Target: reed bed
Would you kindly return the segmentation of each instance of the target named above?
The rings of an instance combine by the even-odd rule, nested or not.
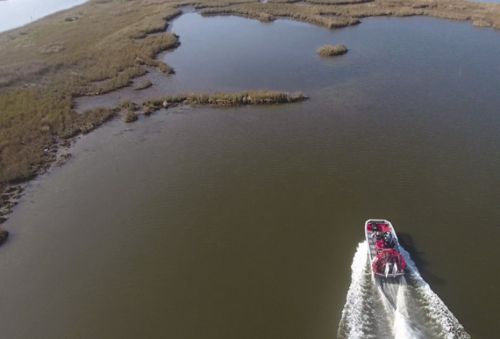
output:
[[[339,44],[335,45],[327,44],[317,49],[317,53],[322,57],[330,57],[342,55],[347,53],[348,52],[348,48],[344,45],[343,44]]]
[[[277,91],[262,91],[249,91],[230,93],[192,93],[184,95],[166,96],[161,98],[149,100],[143,103],[144,110],[149,112],[163,108],[167,108],[181,104],[196,105],[231,106],[256,105],[261,105],[280,104],[300,102],[309,98],[301,92],[293,93]]]

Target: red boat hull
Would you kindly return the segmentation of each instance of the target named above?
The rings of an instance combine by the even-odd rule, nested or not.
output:
[[[396,233],[392,225],[388,220],[382,219],[370,219],[365,222],[365,233],[367,242],[369,246],[369,255],[371,268],[374,275],[385,278],[401,276],[405,274],[406,262],[400,252],[400,247]]]

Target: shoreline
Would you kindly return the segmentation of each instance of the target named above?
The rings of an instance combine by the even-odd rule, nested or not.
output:
[[[8,183],[0,188],[0,233],[5,231],[2,226],[13,212],[29,182],[45,173],[55,166],[62,166],[73,154],[63,151],[69,149],[79,136],[87,134],[106,122],[119,117],[127,124],[137,121],[139,115],[146,117],[162,109],[168,109],[181,106],[239,107],[251,105],[270,105],[296,103],[308,100],[307,96],[300,92],[292,93],[281,91],[264,91],[260,90],[229,93],[194,93],[182,95],[168,96],[155,99],[150,99],[138,104],[130,102],[122,102],[116,107],[109,109],[99,109],[93,110],[106,112],[106,118],[98,125],[90,125],[79,133],[67,139],[55,143],[52,148],[47,150],[47,161],[43,163],[37,173],[32,177],[16,183]],[[0,239],[0,246],[4,243]]]
[[[4,101],[12,101],[17,105],[2,108],[11,115],[22,114],[34,127],[7,133],[7,140],[0,144],[0,158],[4,157],[4,172],[0,172],[0,230],[22,196],[25,185],[38,176],[44,173],[60,159],[61,150],[72,143],[77,136],[88,133],[123,112],[123,103],[111,109],[96,109],[78,115],[74,109],[74,99],[79,96],[93,96],[111,92],[131,85],[131,81],[147,72],[147,67],[154,67],[166,75],[174,73],[169,66],[158,59],[159,54],[179,47],[178,37],[171,32],[171,22],[184,13],[183,8],[194,4],[185,2],[175,4],[155,3],[133,24],[118,22],[116,27],[97,41],[101,43],[111,38],[115,46],[140,44],[133,59],[113,54],[106,70],[99,63],[101,54],[86,55],[71,55],[74,51],[56,42],[46,45],[40,42],[37,51],[46,57],[46,64],[39,67],[35,61],[36,52],[19,62],[15,58],[7,61],[6,66],[0,68],[0,110]],[[361,23],[360,18],[379,16],[410,16],[419,15],[471,22],[474,26],[500,29],[500,4],[478,3],[463,1],[457,2],[446,0],[412,2],[408,1],[383,1],[375,3],[371,1],[351,4],[318,3],[311,0],[300,4],[290,1],[270,2],[265,4],[233,1],[222,1],[218,4],[200,2],[193,5],[194,10],[205,16],[232,15],[273,22],[276,18],[295,20],[334,29]],[[85,3],[53,13],[21,27],[0,33],[0,48],[19,39],[22,45],[6,53],[10,56],[25,52],[24,40],[34,43],[30,36],[34,28],[48,28],[43,34],[51,41],[54,27],[84,20],[87,16],[92,18],[92,11],[123,11],[125,16],[140,13],[143,9],[134,4],[121,4],[114,0],[104,4],[91,0]],[[36,111],[41,100],[53,93],[54,97],[48,101],[48,110]],[[71,31],[70,37],[81,38],[81,27]],[[198,104],[185,97],[174,104]],[[25,139],[37,139],[37,133],[41,140],[34,144],[25,145]],[[25,104],[36,107],[34,111],[25,113]],[[102,26],[110,13],[105,12],[100,17]],[[165,107],[161,98],[153,107]],[[54,117],[45,124],[44,119],[53,113]],[[24,121],[20,120],[18,128],[24,128]],[[219,105],[209,100],[203,104]],[[23,69],[20,75],[15,74],[18,69]],[[16,75],[9,79],[9,71]],[[53,107],[61,110],[55,114]],[[0,138],[4,131],[0,127]],[[153,112],[146,109],[147,115]],[[106,50],[107,46],[98,46]],[[14,64],[13,70],[8,69]]]

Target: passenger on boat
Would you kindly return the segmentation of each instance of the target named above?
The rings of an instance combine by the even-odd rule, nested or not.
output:
[[[381,232],[379,231],[375,231],[371,233],[370,236],[373,240],[373,238],[377,240],[381,240]]]
[[[389,232],[385,232],[383,236],[384,244],[386,248],[393,248],[395,245],[395,241],[391,233]]]

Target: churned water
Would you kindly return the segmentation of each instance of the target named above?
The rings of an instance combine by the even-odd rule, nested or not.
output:
[[[421,276],[409,253],[402,247],[401,251],[408,264],[406,276],[393,280],[380,280],[373,277],[370,271],[367,242],[362,242],[357,247],[351,267],[351,283],[347,294],[347,298],[339,325],[338,337],[354,339],[368,338],[423,339],[427,338],[466,339],[471,337],[444,303]]]

